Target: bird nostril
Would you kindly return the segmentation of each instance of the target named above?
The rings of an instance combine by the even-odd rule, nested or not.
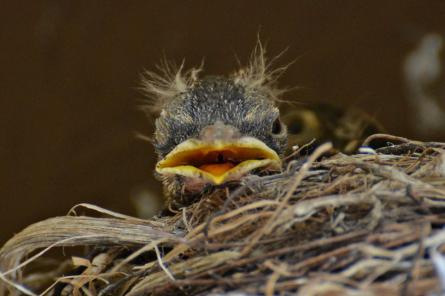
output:
[[[200,134],[200,138],[205,141],[212,142],[216,140],[230,140],[235,139],[240,137],[240,133],[237,128],[234,127],[230,125],[227,125],[222,122],[218,120],[213,124],[205,127],[201,130]]]

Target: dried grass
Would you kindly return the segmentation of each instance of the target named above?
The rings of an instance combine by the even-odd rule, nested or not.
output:
[[[437,295],[444,292],[445,284],[444,232],[445,216],[445,143],[425,143],[387,135],[375,135],[367,139],[365,145],[385,144],[379,149],[361,149],[366,153],[351,155],[337,154],[329,155],[330,144],[320,146],[311,156],[302,156],[299,150],[289,157],[285,170],[279,174],[261,177],[253,176],[243,179],[243,185],[234,190],[220,190],[171,215],[145,220],[125,216],[89,205],[78,207],[99,212],[101,217],[75,216],[57,217],[31,225],[6,243],[0,251],[0,295],[129,295],[347,295]],[[49,253],[62,248],[75,254],[59,257],[48,263]],[[87,248],[88,252],[84,257],[81,250]]]

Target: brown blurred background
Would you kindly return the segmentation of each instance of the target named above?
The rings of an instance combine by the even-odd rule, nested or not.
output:
[[[362,108],[374,115],[393,133],[423,140],[445,140],[445,128],[422,132],[416,130],[416,110],[409,103],[403,73],[403,65],[407,54],[415,49],[425,34],[445,35],[445,0],[418,1],[301,1],[63,1],[4,1],[0,5],[0,243],[28,224],[47,217],[65,214],[75,203],[88,202],[128,214],[136,214],[131,199],[143,192],[156,194],[160,187],[152,176],[155,157],[150,144],[135,138],[135,132],[151,134],[153,121],[137,110],[138,102],[142,97],[136,88],[139,84],[139,74],[144,68],[152,69],[164,55],[177,61],[185,57],[188,65],[199,64],[204,56],[206,63],[206,73],[217,74],[230,72],[237,64],[235,55],[245,62],[256,41],[258,30],[272,56],[289,47],[281,60],[284,64],[297,59],[281,80],[283,86],[301,86],[287,97],[301,102],[317,100]],[[442,79],[431,88],[440,99],[443,108],[445,97],[444,84]]]

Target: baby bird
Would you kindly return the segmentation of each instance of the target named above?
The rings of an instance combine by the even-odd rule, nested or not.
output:
[[[331,104],[313,103],[308,104],[299,104],[286,109],[282,115],[282,119],[288,128],[288,144],[289,148],[302,146],[311,143],[306,152],[309,152],[319,145],[329,141],[332,143],[335,150],[348,154],[355,153],[366,138],[373,134],[385,132],[384,127],[373,117],[359,109],[348,107],[339,107]]]
[[[297,105],[286,107],[280,119],[280,112],[277,106],[283,91],[276,87],[276,80],[286,67],[271,69],[271,65],[267,62],[263,48],[259,44],[253,54],[249,65],[229,76],[199,77],[201,68],[184,71],[182,66],[177,69],[166,63],[160,68],[161,74],[146,72],[143,79],[143,88],[151,100],[150,107],[159,114],[155,124],[153,142],[158,158],[156,166],[156,175],[163,183],[167,209],[176,209],[189,204],[217,188],[238,184],[242,177],[249,174],[265,174],[281,169],[281,159],[290,148],[312,143],[307,149],[307,153],[323,142],[332,142],[337,152],[354,153],[366,137],[383,130],[380,124],[364,112],[351,108],[341,108],[325,104]]]
[[[275,85],[276,79],[284,68],[270,70],[270,64],[266,61],[262,47],[258,45],[248,66],[227,77],[220,76],[199,78],[200,69],[183,70],[182,65],[177,71],[167,64],[163,66],[161,75],[146,71],[143,82],[144,90],[152,100],[151,106],[160,113],[156,120],[153,141],[158,160],[156,167],[156,175],[163,183],[167,208],[176,209],[191,203],[203,194],[216,188],[239,182],[243,176],[253,173],[257,174],[281,169],[281,159],[287,147],[287,129],[280,119],[280,113],[276,103],[281,92]]]

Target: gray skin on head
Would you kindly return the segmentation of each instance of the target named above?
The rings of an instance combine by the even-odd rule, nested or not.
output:
[[[156,122],[154,144],[159,160],[163,158],[179,144],[186,140],[193,138],[199,138],[207,127],[220,123],[233,127],[242,136],[250,136],[262,141],[268,146],[282,156],[286,148],[287,142],[287,133],[286,128],[279,119],[279,111],[272,99],[268,98],[267,94],[255,89],[246,90],[246,88],[230,79],[221,77],[207,77],[197,82],[185,92],[178,95],[166,104]],[[163,182],[168,205],[175,208],[185,205],[196,199],[203,192],[194,192],[187,189],[185,185],[185,177],[176,176],[158,176]]]

